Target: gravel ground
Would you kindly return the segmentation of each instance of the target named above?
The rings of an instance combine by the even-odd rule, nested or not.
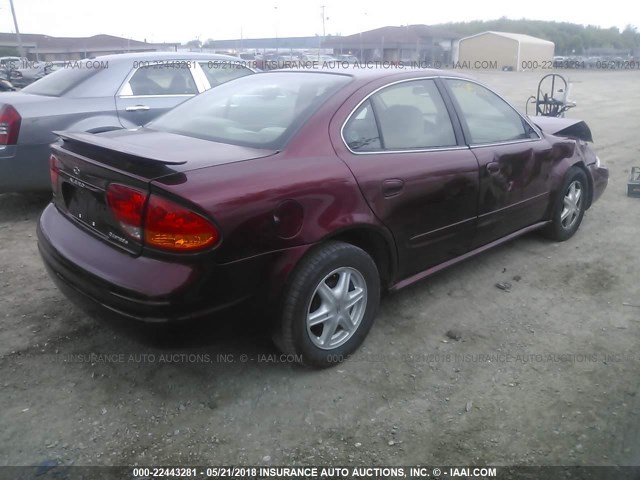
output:
[[[586,120],[594,132],[596,151],[611,170],[611,181],[603,198],[588,212],[576,237],[559,245],[530,234],[384,299],[379,317],[362,349],[347,362],[326,371],[308,370],[280,360],[265,331],[260,315],[233,312],[207,325],[187,325],[175,330],[95,322],[69,304],[48,279],[37,253],[35,225],[47,198],[14,194],[0,195],[0,465],[35,465],[51,462],[79,465],[228,464],[269,465],[312,464],[361,465],[454,464],[531,465],[640,465],[640,352],[640,265],[637,261],[640,200],[626,197],[626,181],[631,165],[640,165],[638,137],[640,130],[640,72],[569,72],[578,106],[570,115]],[[535,90],[541,73],[482,72],[475,75],[498,90],[520,108]],[[510,292],[495,288],[498,281],[512,283]]]

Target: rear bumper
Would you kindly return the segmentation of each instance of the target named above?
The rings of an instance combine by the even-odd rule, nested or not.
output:
[[[596,163],[588,166],[590,172],[592,177],[593,183],[593,192],[592,203],[596,202],[600,198],[604,192],[608,184],[609,176],[609,171],[607,167],[601,166],[596,166]]]
[[[12,145],[0,147],[0,193],[36,191],[51,191],[48,160],[50,151],[50,144],[38,144],[36,145]]]
[[[38,248],[48,272],[59,288],[67,297],[90,315],[109,318],[115,316],[122,318],[146,322],[168,322],[193,319],[210,318],[213,313],[258,296],[268,282],[274,253],[222,265],[217,264],[210,258],[191,259],[178,262],[173,258],[168,260],[134,256],[105,243],[79,228],[58,211],[51,203],[42,214],[38,227]]]

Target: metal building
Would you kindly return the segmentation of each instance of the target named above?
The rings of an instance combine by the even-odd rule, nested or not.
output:
[[[35,34],[21,33],[21,40],[25,55],[29,60],[42,61],[72,61],[101,55],[134,52],[177,51],[178,43],[149,43],[126,38],[102,34],[89,37],[55,37],[42,34]],[[0,32],[0,48],[19,50],[15,33]]]
[[[547,69],[552,68],[555,46],[553,42],[534,37],[528,35],[502,32],[488,31],[461,39],[458,48],[458,59],[455,66],[459,68],[512,70],[517,71]]]
[[[458,34],[441,28],[417,24],[419,25],[388,26],[347,36],[339,36],[327,37],[323,43],[323,47],[333,49],[334,54],[351,54],[357,57],[361,62],[372,61],[408,62],[417,61],[439,66],[451,65],[455,41],[459,38]]]

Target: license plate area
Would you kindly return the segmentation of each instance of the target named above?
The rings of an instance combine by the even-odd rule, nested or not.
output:
[[[105,190],[68,175],[61,183],[62,198],[66,214],[85,228],[91,230],[105,240],[132,253],[139,253],[140,246],[130,239],[121,231],[106,202]]]
[[[104,200],[104,192],[94,187],[92,188],[86,184],[70,177],[69,181],[62,181],[62,191],[64,203],[68,214],[74,218],[87,226],[102,232],[105,215],[108,214]]]

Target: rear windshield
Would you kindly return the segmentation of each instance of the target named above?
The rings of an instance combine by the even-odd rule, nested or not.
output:
[[[65,67],[57,70],[26,87],[22,91],[32,94],[58,97],[66,93],[98,72],[100,69],[80,68],[73,68]]]
[[[280,149],[295,129],[300,125],[331,95],[350,81],[351,77],[344,75],[303,72],[276,72],[251,75],[237,79],[214,88],[180,105],[147,125],[147,128],[219,142],[259,148]]]

